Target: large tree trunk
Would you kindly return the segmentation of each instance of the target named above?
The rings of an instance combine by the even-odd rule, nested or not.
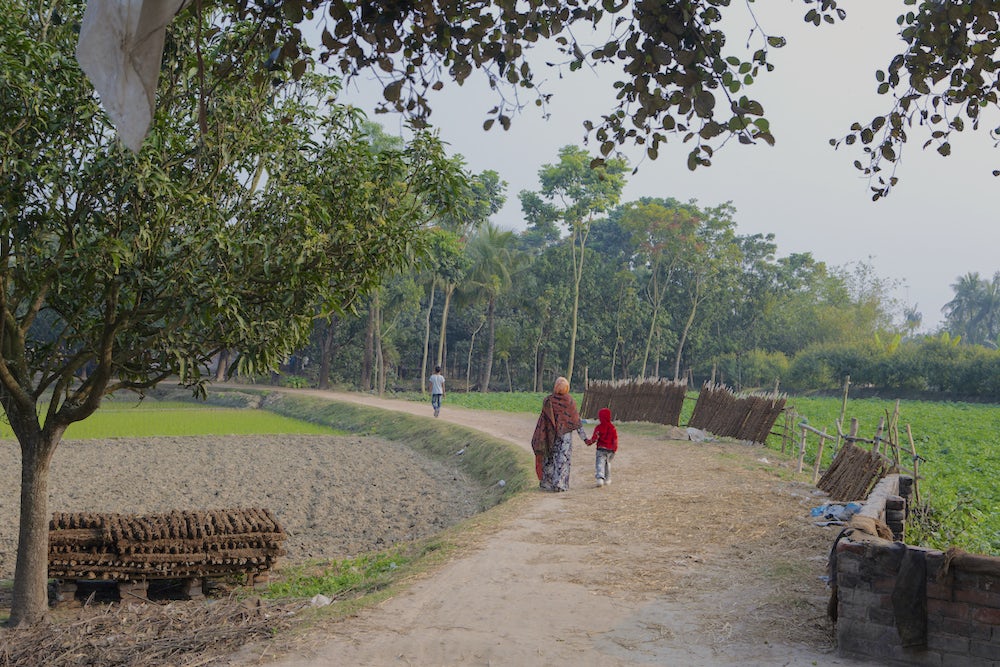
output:
[[[332,316],[328,321],[324,330],[321,351],[319,374],[318,387],[323,390],[329,389],[330,383],[329,378],[335,346],[335,338],[336,328],[339,320],[336,316]]]
[[[48,442],[41,433],[33,436],[18,435],[22,454],[19,532],[10,621],[13,626],[37,624],[44,619],[48,608],[47,583],[49,510],[48,505],[48,476],[51,459],[62,433],[61,429],[58,435],[48,435]]]
[[[218,354],[216,371],[215,376],[215,382],[224,382],[228,368],[230,357],[230,351],[227,349],[223,349]]]
[[[487,336],[488,337],[487,346],[486,357],[480,377],[480,391],[486,394],[489,390],[489,384],[491,380],[493,358],[495,351],[495,329],[494,325],[495,305],[495,298],[491,297],[488,304],[487,323],[488,323]]]

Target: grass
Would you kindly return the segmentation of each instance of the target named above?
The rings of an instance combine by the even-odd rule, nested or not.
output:
[[[106,401],[96,413],[87,419],[70,425],[63,439],[130,438],[168,436],[267,434],[309,434],[342,435],[347,432],[331,426],[294,419],[263,410],[250,410],[233,407],[217,407],[180,401],[158,401],[147,399],[143,401]],[[0,439],[15,439],[7,421],[0,423]]]
[[[268,598],[311,598],[317,595],[323,595],[333,600],[366,595],[388,587],[395,581],[398,569],[400,574],[407,571],[419,554],[413,554],[401,547],[384,552],[365,554],[348,559],[312,563],[282,568],[279,581],[271,583],[263,595]]]
[[[494,392],[486,393],[472,392],[468,393],[454,391],[445,394],[444,405],[480,410],[521,413],[536,413],[540,411],[543,400],[549,393],[525,392]],[[417,392],[402,392],[390,396],[393,398],[430,403],[430,395]],[[582,394],[572,394],[578,405],[582,400]]]

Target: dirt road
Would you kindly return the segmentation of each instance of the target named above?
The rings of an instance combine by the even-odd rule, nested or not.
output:
[[[319,665],[675,665],[863,665],[835,656],[826,611],[828,592],[821,579],[834,534],[809,522],[808,508],[822,502],[811,485],[799,481],[766,450],[742,445],[668,440],[660,427],[620,425],[621,450],[613,463],[613,486],[597,489],[593,477],[593,450],[575,441],[571,490],[563,495],[534,492],[514,501],[516,509],[469,549],[383,604],[321,628],[322,638],[279,659],[247,650],[231,663],[295,667]],[[439,418],[474,427],[526,448],[535,421],[532,416],[478,412],[446,405]],[[327,397],[430,416],[429,404],[377,399],[367,395],[322,393]]]

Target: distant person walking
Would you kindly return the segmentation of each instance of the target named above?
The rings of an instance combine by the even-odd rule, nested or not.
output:
[[[587,445],[596,444],[595,476],[599,487],[611,484],[610,463],[618,449],[618,439],[617,430],[612,421],[612,415],[609,408],[603,408],[598,411],[599,424],[595,428],[590,439],[585,440]]]
[[[445,379],[441,372],[441,367],[437,366],[433,375],[429,377],[428,382],[430,386],[431,396],[431,402],[435,418],[439,416],[442,400],[445,392],[444,387],[445,383]]]
[[[540,489],[554,492],[567,491],[569,487],[571,455],[572,451],[572,434],[575,430],[583,441],[587,439],[574,399],[569,395],[569,382],[565,377],[558,377],[555,383],[553,393],[544,399],[541,413],[538,419],[531,443],[536,459],[536,472],[540,481]]]

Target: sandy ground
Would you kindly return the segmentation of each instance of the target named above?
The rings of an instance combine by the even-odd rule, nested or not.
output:
[[[291,667],[334,665],[714,665],[860,665],[835,656],[826,607],[829,592],[820,578],[825,572],[826,556],[835,534],[810,523],[808,509],[823,501],[814,489],[768,459],[769,451],[742,445],[667,440],[665,428],[621,429],[621,450],[613,464],[613,486],[596,489],[593,478],[593,451],[577,441],[574,447],[572,489],[563,495],[534,492],[513,502],[517,512],[498,508],[503,519],[481,533],[476,544],[390,600],[345,620],[327,623],[285,655],[273,656],[273,647],[252,647],[231,658],[228,664]],[[440,418],[480,429],[526,448],[534,422],[533,416],[485,413],[450,407],[446,403]],[[349,393],[326,396],[430,416],[430,406]]]
[[[251,436],[160,438],[63,441],[54,455],[50,477],[49,510],[68,512],[154,513],[181,510],[265,507],[271,510],[288,535],[285,544],[289,563],[310,558],[341,558],[430,535],[481,510],[481,489],[451,468],[432,461],[399,444],[373,438],[299,435]],[[17,537],[20,472],[20,454],[15,441],[0,442],[0,455],[9,465],[0,466],[0,487],[10,491],[0,495],[0,579],[13,577]]]

